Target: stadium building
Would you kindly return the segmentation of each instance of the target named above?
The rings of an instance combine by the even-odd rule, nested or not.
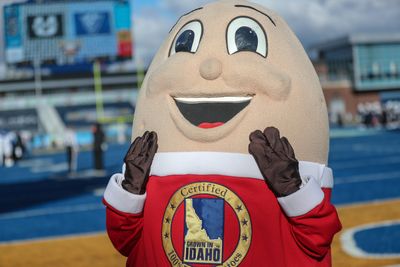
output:
[[[7,77],[0,81],[0,128],[11,131],[28,130],[34,133],[41,133],[60,143],[66,128],[81,130],[88,130],[97,121],[108,123],[124,122],[131,125],[137,90],[137,74],[133,60],[134,59],[130,4],[128,0],[34,0],[5,5],[2,10],[3,18],[2,24],[4,34],[3,57],[7,66]]]
[[[359,112],[369,112],[364,109],[372,109],[377,113],[382,112],[382,107],[385,108],[386,104],[390,104],[390,108],[395,108],[398,112],[400,109],[400,33],[394,34],[356,34],[313,46],[311,50],[317,53],[317,59],[314,64],[321,81],[332,122],[335,122],[339,116],[346,116],[348,120],[354,119]]]

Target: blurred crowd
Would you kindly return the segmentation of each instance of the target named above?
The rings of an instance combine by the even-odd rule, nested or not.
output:
[[[357,114],[354,115],[350,113],[343,113],[329,114],[331,123],[339,127],[349,126],[352,127],[357,126],[363,129],[389,129],[387,130],[396,129],[400,129],[400,101],[388,101],[384,103],[378,102],[380,101],[359,103],[357,106]]]
[[[400,101],[389,101],[381,105],[381,102],[376,102],[360,103],[358,106],[358,112],[359,120],[364,127],[369,128],[379,128],[381,127],[389,129],[394,129],[400,127]]]
[[[55,142],[56,138],[40,133],[33,134],[28,131],[8,131],[0,130],[0,167],[12,167],[18,163],[21,159],[29,159],[31,155],[35,154],[50,153],[64,153],[65,157],[66,169],[67,173],[74,174],[78,169],[80,152],[87,151],[92,151],[92,170],[99,175],[104,173],[104,153],[107,151],[108,143],[113,143],[124,144],[130,140],[131,128],[124,124],[116,124],[104,126],[99,123],[95,123],[90,129],[81,129],[67,128],[63,134],[60,139],[61,143]]]

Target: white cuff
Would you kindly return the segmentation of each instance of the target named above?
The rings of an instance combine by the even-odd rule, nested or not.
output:
[[[294,193],[285,197],[277,198],[280,205],[285,212],[287,216],[292,217],[303,215],[307,213],[317,206],[317,205],[321,203],[324,197],[324,194],[319,184],[315,179],[311,178],[303,187]]]
[[[122,174],[125,174],[126,166],[125,162],[122,166]]]
[[[110,180],[104,193],[104,198],[106,202],[114,208],[122,212],[126,213],[137,214],[142,212],[144,204],[146,198],[146,194],[140,195],[133,194],[123,189],[122,184],[122,180],[124,180],[124,176],[119,173],[112,175]]]

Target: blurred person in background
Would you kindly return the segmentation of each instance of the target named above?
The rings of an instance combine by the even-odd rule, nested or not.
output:
[[[388,120],[388,114],[386,109],[385,107],[382,111],[381,117],[381,121],[382,127],[387,128]]]
[[[400,101],[387,101],[389,102],[385,103],[385,107],[384,107],[387,114],[387,119],[386,128],[391,129],[396,129],[400,128]]]
[[[15,137],[15,135],[13,132],[9,132],[5,134],[2,139],[3,147],[4,162],[4,166],[8,167],[12,167],[14,165],[13,154],[13,141]]]
[[[24,153],[23,157],[28,157],[30,154],[32,149],[33,143],[33,136],[31,132],[27,131],[21,131],[20,134],[21,138],[24,148]]]
[[[100,123],[96,123],[93,128],[93,150],[94,166],[95,170],[102,170],[104,169],[103,162],[103,150],[105,150],[105,136],[102,127]]]
[[[126,142],[127,140],[126,132],[126,128],[127,128],[125,123],[119,123],[117,126],[117,142],[120,144],[122,144]]]
[[[77,160],[79,148],[75,132],[71,129],[67,129],[65,136],[65,145],[67,156],[68,165],[68,169],[69,173],[75,172],[77,169]]]
[[[21,159],[22,159],[25,153],[26,149],[24,142],[23,142],[21,134],[18,131],[15,135],[15,139],[13,143],[13,160],[16,162]]]

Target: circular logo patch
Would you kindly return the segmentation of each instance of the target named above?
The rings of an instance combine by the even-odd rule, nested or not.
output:
[[[199,182],[186,185],[177,190],[171,198],[165,210],[162,227],[162,240],[164,251],[172,266],[191,266],[199,264],[206,264],[229,267],[239,265],[245,257],[251,244],[252,232],[251,220],[247,208],[239,197],[227,187],[218,184],[206,182]]]

